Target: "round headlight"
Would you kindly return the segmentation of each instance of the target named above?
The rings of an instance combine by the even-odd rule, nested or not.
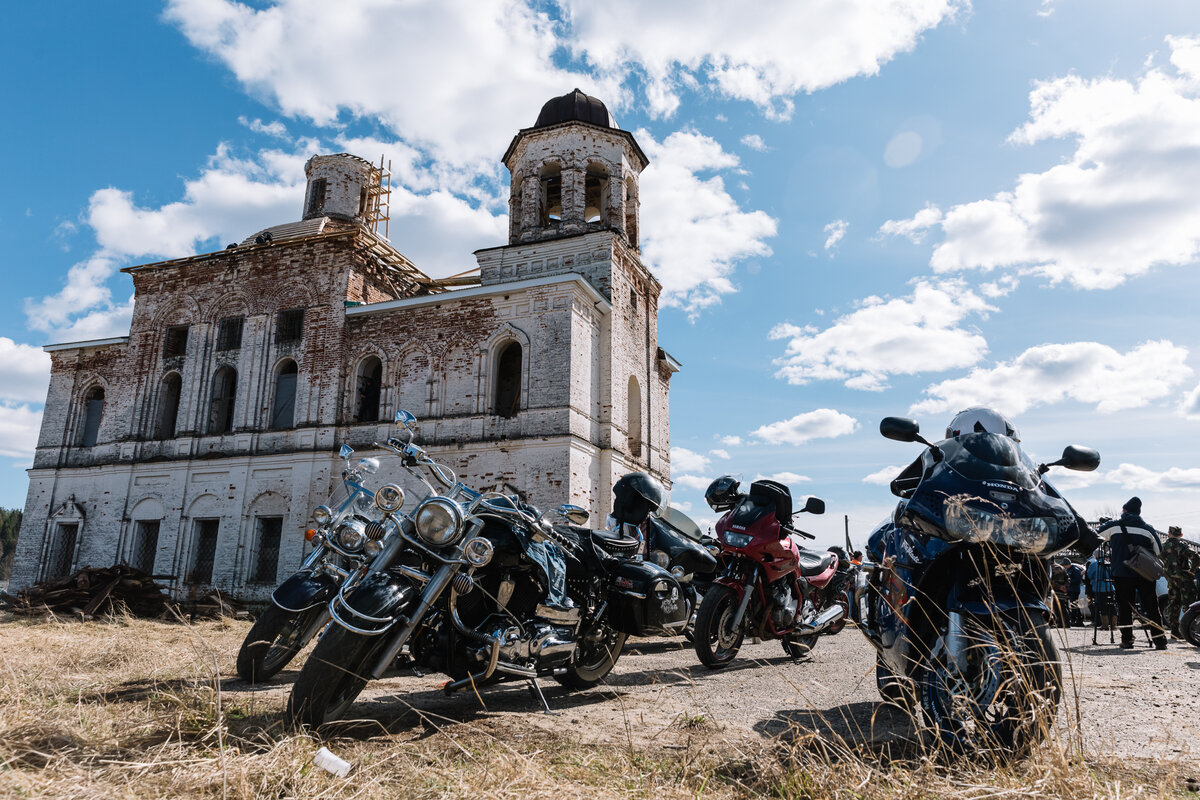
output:
[[[431,497],[422,502],[417,508],[413,518],[417,534],[428,544],[440,547],[452,544],[458,539],[462,532],[463,524],[462,513],[453,501],[440,497]]]
[[[373,558],[381,552],[382,546],[379,541],[371,540],[367,540],[363,546],[363,551],[366,556]]]
[[[333,515],[332,509],[325,505],[321,505],[314,509],[312,516],[314,522],[319,526],[325,526],[329,524],[332,519]]]
[[[344,549],[353,551],[361,547],[366,540],[365,525],[361,520],[353,519],[348,519],[339,526],[337,534],[338,543]]]
[[[399,486],[395,484],[385,484],[375,491],[374,502],[377,508],[387,513],[392,513],[400,509],[404,503],[405,495],[403,489]]]
[[[467,542],[464,548],[464,556],[470,564],[476,567],[482,567],[489,563],[493,556],[494,548],[490,540],[481,537],[477,537]]]

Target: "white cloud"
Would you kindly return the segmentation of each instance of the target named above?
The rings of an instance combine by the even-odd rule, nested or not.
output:
[[[988,368],[976,368],[964,377],[940,382],[925,390],[927,398],[912,406],[910,413],[955,411],[974,405],[991,406],[1009,415],[1017,415],[1031,407],[1070,399],[1094,405],[1102,413],[1144,406],[1168,395],[1193,372],[1186,364],[1187,350],[1164,340],[1144,343],[1123,354],[1108,346],[1093,342],[1039,345],[1028,349],[1011,361]]]
[[[709,469],[711,459],[699,453],[680,447],[672,447],[670,452],[673,471],[685,472],[704,472]]]
[[[698,491],[702,491],[706,490],[712,481],[712,479],[700,476],[685,474],[671,477],[674,486],[679,486]]]
[[[823,230],[827,237],[824,243],[824,249],[828,251],[835,247],[843,238],[848,230],[849,224],[846,220],[839,219],[831,222],[825,225]]]
[[[929,228],[941,224],[944,216],[938,207],[932,205],[928,205],[910,219],[902,220],[887,220],[880,227],[880,234],[900,236],[907,238],[915,244],[921,243],[927,235]]]
[[[1172,467],[1164,471],[1156,471],[1143,467],[1123,462],[1116,468],[1107,472],[1104,476],[1105,482],[1119,485],[1127,489],[1139,491],[1156,491],[1195,490],[1200,489],[1200,468],[1186,468]]]
[[[749,148],[763,153],[769,149],[761,136],[757,134],[747,134],[740,140],[742,144]]]
[[[858,423],[854,418],[832,409],[824,408],[799,414],[789,419],[765,425],[753,431],[752,435],[765,442],[799,445],[816,438],[834,438],[852,433],[858,428]]]
[[[1139,79],[1065,77],[1038,83],[1030,94],[1030,119],[1009,137],[1016,144],[1030,144],[1053,139],[1070,139],[1076,148],[1067,160],[1039,173],[1020,174],[1012,190],[953,207],[940,216],[927,209],[909,220],[886,222],[881,231],[916,238],[932,227],[940,227],[944,238],[934,249],[930,263],[936,272],[1006,269],[1090,289],[1108,289],[1157,267],[1193,263],[1200,254],[1200,172],[1200,38],[1167,37],[1173,69],[1148,68]]]
[[[1196,387],[1186,394],[1179,404],[1178,409],[1179,413],[1190,420],[1200,420],[1200,383]]]
[[[252,131],[280,138],[287,138],[287,132],[286,126],[282,122],[275,120],[268,124],[259,119],[250,120],[244,116],[239,116],[238,122]]]
[[[780,368],[776,375],[795,385],[802,385],[814,380],[842,380],[850,388],[877,391],[887,388],[887,376],[895,374],[912,374],[969,366],[977,362],[987,351],[987,341],[976,331],[963,327],[963,320],[971,314],[981,316],[994,309],[975,293],[957,281],[920,281],[910,297],[889,299],[870,297],[863,301],[859,309],[840,317],[824,331],[812,326],[778,325],[770,332],[770,339],[789,339],[784,355],[774,361]]]
[[[757,475],[756,480],[763,479],[773,480],[787,485],[797,483],[811,482],[812,478],[789,471],[783,471],[774,474],[768,475],[761,474]]]
[[[710,457],[727,460],[731,457],[728,451],[721,449],[714,449],[709,452]]]
[[[901,473],[904,468],[903,466],[889,466],[881,469],[862,478],[863,483],[879,485],[888,485]]]
[[[0,337],[0,402],[21,403],[31,402],[40,404],[45,401],[50,371],[50,356],[39,347],[18,343],[6,337]]]
[[[694,315],[700,310],[719,301],[720,295],[735,291],[729,278],[735,263],[753,256],[769,256],[771,251],[764,241],[776,234],[777,222],[763,211],[743,211],[726,190],[720,175],[704,178],[697,173],[734,168],[738,158],[724,151],[714,139],[690,130],[675,132],[659,144],[647,131],[639,130],[636,137],[653,161],[640,179],[644,259],[664,286],[661,305],[683,307]]]
[[[42,411],[27,404],[16,404],[0,401],[0,456],[17,459],[30,464],[35,449],[41,422]],[[39,401],[44,400],[44,392]]]
[[[733,435],[721,436],[720,439],[721,443],[733,447],[739,446],[743,444],[743,439],[739,436]]]
[[[133,299],[123,304],[114,303],[111,290],[105,285],[116,272],[120,262],[102,251],[70,267],[63,289],[54,294],[40,298],[25,298],[24,308],[28,324],[31,329],[49,334],[56,341],[76,341],[122,335],[128,332]]]

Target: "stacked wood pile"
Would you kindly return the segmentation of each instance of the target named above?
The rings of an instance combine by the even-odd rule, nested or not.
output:
[[[105,568],[87,567],[66,578],[50,581],[30,587],[14,595],[0,592],[0,609],[21,615],[36,615],[51,614],[87,620],[99,615],[128,613],[136,617],[155,618],[246,616],[245,608],[215,591],[178,603],[171,600],[166,587],[156,581],[173,579],[168,575],[151,575],[123,564]]]

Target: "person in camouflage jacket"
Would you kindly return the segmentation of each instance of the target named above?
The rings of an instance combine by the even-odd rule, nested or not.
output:
[[[1179,624],[1181,615],[1193,601],[1195,597],[1195,587],[1193,576],[1200,560],[1183,539],[1181,527],[1171,526],[1167,540],[1163,546],[1161,555],[1165,568],[1165,576],[1168,582],[1168,604],[1166,610],[1166,621],[1174,638],[1180,638]]]

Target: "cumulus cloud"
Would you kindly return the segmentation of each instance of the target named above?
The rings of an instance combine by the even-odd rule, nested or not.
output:
[[[28,404],[19,404],[0,401],[0,456],[19,460],[30,464],[35,449],[43,411]],[[38,400],[44,400],[44,395]]]
[[[1107,289],[1157,267],[1188,264],[1200,257],[1200,196],[1195,191],[1200,178],[1200,38],[1168,37],[1172,67],[1150,68],[1135,80],[1070,76],[1038,83],[1030,94],[1030,117],[1009,139],[1015,144],[1031,144],[1053,139],[1071,140],[1076,148],[1068,159],[1041,172],[1020,175],[1013,189],[941,212],[927,208],[911,219],[887,222],[880,230],[918,240],[928,229],[939,228],[943,237],[933,250],[930,265],[938,272],[1000,269],[1035,275],[1089,289]]]
[[[744,211],[728,193],[720,175],[703,178],[702,173],[737,167],[737,157],[724,151],[714,139],[691,130],[675,132],[659,143],[647,131],[639,130],[636,137],[652,160],[640,181],[643,237],[642,256],[664,286],[661,305],[683,307],[694,315],[734,289],[730,276],[736,263],[747,258],[772,254],[765,240],[776,235],[777,222],[763,211]]]
[[[757,475],[756,480],[765,479],[776,481],[786,485],[790,484],[799,483],[810,482],[811,478],[803,475],[788,471],[784,471],[768,475],[761,474]]]
[[[762,426],[752,432],[753,436],[765,442],[798,445],[817,438],[834,438],[852,433],[858,428],[858,422],[852,417],[832,409],[823,408],[808,412],[802,413],[788,419]]]
[[[701,454],[682,447],[671,447],[671,462],[673,469],[682,472],[704,472],[709,469],[711,459]]]
[[[679,486],[698,491],[705,491],[712,481],[708,478],[701,476],[684,474],[684,475],[673,476],[672,481],[674,486]]]
[[[739,436],[733,435],[721,436],[720,441],[725,445],[733,447],[742,445],[744,440]]]
[[[1127,489],[1141,491],[1195,490],[1200,488],[1200,468],[1186,468],[1172,467],[1164,471],[1156,471],[1129,463],[1122,463],[1116,468],[1105,473],[1104,478],[1105,482],[1117,484]]]
[[[930,282],[921,280],[909,297],[886,299],[873,296],[862,301],[858,309],[837,319],[823,331],[814,326],[776,325],[769,338],[789,340],[784,355],[774,361],[780,368],[776,375],[797,386],[816,380],[841,380],[850,388],[875,391],[886,389],[888,375],[939,371],[972,365],[987,353],[987,342],[980,333],[963,325],[968,316],[983,316],[995,309],[962,283],[954,281]]]
[[[929,229],[941,223],[944,216],[938,207],[932,205],[928,205],[911,218],[903,220],[887,220],[880,227],[880,234],[905,237],[915,244],[921,243],[926,237]]]
[[[1108,346],[1093,342],[1039,345],[1028,349],[1011,361],[973,370],[965,377],[943,381],[925,389],[926,398],[912,406],[910,413],[954,411],[974,405],[992,406],[1009,415],[1017,415],[1032,407],[1070,399],[1094,405],[1099,412],[1110,412],[1143,406],[1171,394],[1193,371],[1186,365],[1187,349],[1163,340],[1144,343],[1123,354]]]
[[[761,136],[757,134],[749,134],[742,137],[741,143],[751,149],[761,152],[765,152],[768,148],[765,142]]]
[[[1178,406],[1179,413],[1190,420],[1200,420],[1200,384],[1199,384],[1184,396]]]
[[[844,238],[850,224],[845,220],[838,219],[831,222],[824,226],[824,232],[827,238],[824,243],[824,249],[828,251],[835,247]]]
[[[888,466],[865,476],[861,479],[863,483],[879,485],[888,485],[901,473],[904,468],[903,466]]]
[[[41,404],[45,400],[50,371],[50,356],[39,347],[18,343],[6,337],[0,337],[0,401],[20,403],[32,402]]]
[[[718,458],[723,460],[727,460],[731,457],[728,451],[721,449],[714,449],[710,451],[709,455],[714,458]]]

